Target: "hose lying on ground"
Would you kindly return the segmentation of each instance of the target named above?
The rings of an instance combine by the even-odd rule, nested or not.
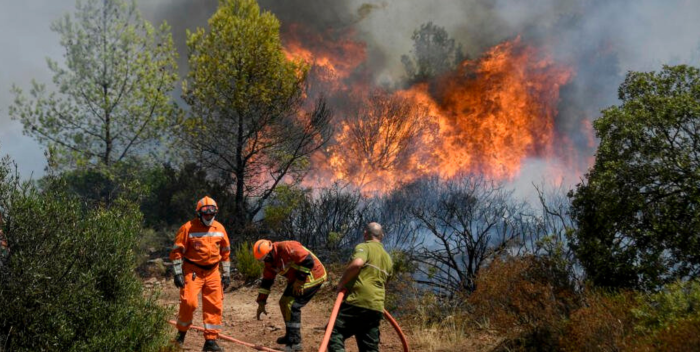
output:
[[[225,340],[246,346],[255,349],[259,351],[278,352],[283,352],[283,351],[249,343],[242,341],[236,339],[223,334],[219,334],[219,338]],[[191,325],[190,328],[199,331],[204,332],[205,329],[199,326]],[[170,320],[169,323],[176,326],[176,322],[174,320]]]
[[[326,352],[330,337],[341,305],[346,292],[347,291],[343,290],[338,293],[331,315],[329,319],[323,339],[318,351],[321,352]],[[404,352],[408,352],[410,351],[408,343],[403,333],[395,319],[390,315],[388,311],[384,310],[384,315],[385,317],[396,331],[402,343]]]

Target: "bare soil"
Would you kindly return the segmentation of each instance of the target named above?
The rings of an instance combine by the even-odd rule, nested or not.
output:
[[[278,277],[268,300],[267,310],[269,314],[261,316],[261,321],[255,318],[257,307],[257,285],[244,285],[240,282],[236,282],[225,292],[224,299],[223,326],[221,334],[226,335],[238,340],[275,349],[283,350],[285,346],[274,343],[277,338],[284,335],[284,322],[277,303],[287,281]],[[316,295],[302,310],[302,332],[304,351],[318,351],[332,308],[336,295],[327,281],[322,288]],[[380,351],[403,351],[401,341],[391,325],[383,320],[380,330],[381,338]],[[177,308],[179,301],[179,291],[174,285],[172,280],[159,280],[158,284],[162,287],[161,302],[166,305],[175,307],[172,319],[176,320]],[[201,351],[204,341],[203,334],[194,330],[189,330],[185,342],[184,351]],[[219,339],[218,343],[226,352],[241,351],[255,351],[255,349],[231,342]],[[194,315],[193,325],[202,326],[201,296],[200,303]],[[346,352],[358,352],[354,337],[346,340]],[[172,333],[174,339],[177,333],[173,326]]]

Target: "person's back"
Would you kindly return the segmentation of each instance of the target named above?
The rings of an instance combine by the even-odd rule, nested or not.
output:
[[[329,352],[344,352],[344,341],[351,336],[355,336],[359,352],[377,352],[380,339],[379,326],[383,317],[385,297],[385,286],[393,271],[393,263],[391,258],[384,248],[381,242],[384,234],[380,224],[371,221],[366,227],[363,235],[366,242],[356,245],[351,260],[336,287],[336,291],[348,290],[345,301],[341,304],[331,336],[328,347]]]
[[[392,260],[381,242],[367,241],[356,246],[353,254],[353,258],[362,258],[365,262],[363,267],[357,277],[346,285],[348,292],[346,303],[352,305],[377,311],[384,312],[385,290],[385,285],[387,281],[392,274],[393,266]]]
[[[255,301],[259,304],[256,316],[259,321],[261,313],[267,314],[265,307],[271,287],[277,275],[287,278],[287,286],[279,302],[281,311],[285,324],[285,335],[277,339],[277,343],[286,345],[285,351],[303,351],[301,331],[301,310],[317,293],[327,276],[324,266],[314,254],[297,241],[283,241],[274,243],[268,240],[262,239],[256,242],[253,247],[253,253],[256,259],[264,262],[263,278],[260,284],[258,297]]]

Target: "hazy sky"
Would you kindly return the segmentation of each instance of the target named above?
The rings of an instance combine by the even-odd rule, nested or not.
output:
[[[658,70],[663,63],[700,63],[700,1],[695,0],[380,0],[261,0],[262,6],[271,10],[283,21],[298,21],[320,29],[330,26],[352,26],[362,40],[367,42],[369,64],[378,79],[397,79],[396,75],[401,69],[400,56],[411,49],[410,35],[420,24],[431,21],[444,28],[461,43],[472,56],[501,41],[522,34],[531,37],[555,38],[554,47],[557,54],[578,56],[581,65],[567,101],[588,107],[595,112],[613,103],[620,77],[629,70]],[[49,30],[50,23],[64,14],[74,10],[75,0],[0,0],[0,155],[9,154],[17,163],[23,177],[42,175],[45,164],[43,148],[31,138],[22,135],[20,122],[9,119],[8,108],[13,98],[9,91],[13,83],[26,90],[33,79],[51,86],[51,73],[46,66],[46,56],[61,61],[63,53],[57,34]],[[217,0],[140,0],[140,6],[146,19],[159,22],[165,19],[171,23],[177,45],[182,49],[185,28],[202,25],[216,7]],[[602,53],[613,58],[607,62],[615,65],[613,72],[604,72],[605,64],[587,64]],[[602,92],[606,99],[598,99]]]

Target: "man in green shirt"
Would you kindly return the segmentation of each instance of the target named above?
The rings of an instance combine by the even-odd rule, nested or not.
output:
[[[354,250],[352,258],[341,278],[336,289],[339,293],[342,289],[347,289],[347,295],[340,308],[330,340],[328,348],[328,352],[344,352],[344,341],[354,335],[360,352],[367,352],[378,351],[379,340],[379,325],[384,313],[385,285],[393,271],[393,263],[391,258],[384,248],[381,242],[384,234],[380,224],[373,222],[365,226],[364,235],[365,242],[357,245]]]

